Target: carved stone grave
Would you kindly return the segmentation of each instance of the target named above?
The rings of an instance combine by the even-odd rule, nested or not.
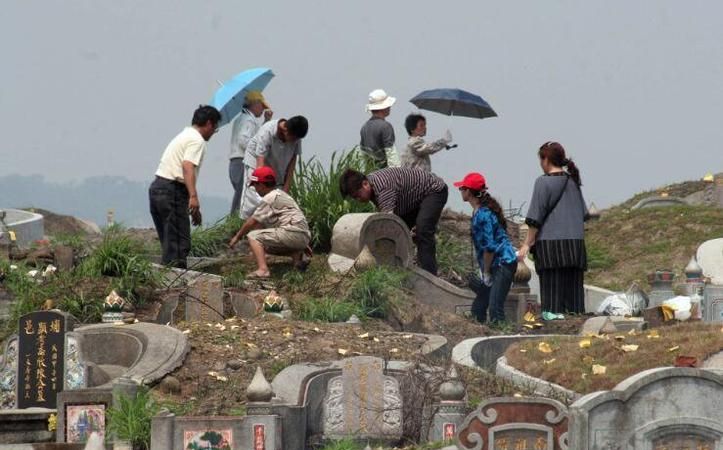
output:
[[[391,376],[384,375],[382,358],[362,356],[345,360],[341,376],[334,377],[329,381],[323,407],[324,413],[323,429],[325,438],[335,439],[350,436],[361,439],[368,438],[399,439],[402,434],[402,402],[398,380]]]
[[[66,316],[60,312],[52,311],[37,311],[20,317],[18,331],[18,352],[17,405],[18,409],[33,407],[56,408],[56,394],[63,389],[64,383],[65,350]]]
[[[723,285],[707,285],[704,290],[703,311],[703,320],[710,322],[723,322]]]
[[[718,285],[723,285],[723,238],[709,240],[700,245],[697,251],[696,256],[697,262],[703,270],[703,276],[710,278],[711,284]]]
[[[457,448],[467,450],[514,450],[518,449],[535,450],[564,450],[568,448],[567,441],[568,419],[566,407],[557,401],[540,397],[528,398],[493,398],[483,403],[465,419],[457,436]]]
[[[185,321],[204,321],[202,322],[218,321],[223,319],[223,299],[224,293],[222,280],[219,278],[212,278],[200,277],[193,282],[186,294],[185,309]]]
[[[582,450],[653,450],[689,448],[693,450],[721,449],[723,434],[723,410],[719,407],[723,389],[723,375],[713,371],[690,368],[658,368],[645,371],[628,378],[609,391],[602,391],[583,396],[570,406],[570,421],[569,442],[570,448]]]
[[[343,215],[334,226],[332,238],[332,248],[328,262],[333,271],[345,272],[352,268],[355,260],[366,246],[378,264],[408,268],[412,262],[414,248],[408,228],[400,218],[392,214],[382,213],[356,213]]]

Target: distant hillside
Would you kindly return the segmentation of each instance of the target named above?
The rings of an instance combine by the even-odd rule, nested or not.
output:
[[[587,283],[616,290],[624,290],[634,281],[644,288],[649,288],[646,278],[647,274],[657,269],[674,270],[677,281],[684,280],[683,270],[699,245],[706,240],[723,237],[723,208],[696,206],[682,206],[651,208],[633,210],[629,209],[643,198],[663,192],[676,197],[684,197],[704,189],[703,181],[691,181],[665,186],[650,192],[638,194],[621,204],[602,211],[601,219],[586,224],[586,239],[590,269],[585,277]]]
[[[106,214],[109,209],[114,210],[115,220],[129,227],[153,227],[149,211],[147,183],[131,181],[123,177],[112,176],[92,177],[78,182],[66,183],[55,183],[49,182],[39,175],[24,176],[10,175],[0,178],[0,208],[25,208],[32,207],[46,209],[61,214],[65,214],[92,221],[102,226],[106,223]],[[201,195],[201,202],[205,223],[211,223],[227,214],[228,200],[221,198]]]

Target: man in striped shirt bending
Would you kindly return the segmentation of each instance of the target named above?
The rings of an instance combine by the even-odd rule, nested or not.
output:
[[[373,202],[379,211],[397,214],[412,229],[416,230],[417,260],[419,266],[433,275],[437,275],[436,246],[435,234],[440,217],[448,196],[448,187],[441,178],[429,172],[417,169],[393,167],[372,172],[367,177],[362,173],[348,168],[342,175],[340,181],[341,196],[349,196],[360,202]]]

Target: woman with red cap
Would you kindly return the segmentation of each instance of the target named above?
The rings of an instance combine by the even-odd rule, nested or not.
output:
[[[504,322],[504,302],[511,286],[517,266],[517,258],[515,249],[512,245],[506,230],[507,224],[500,205],[488,192],[484,176],[479,173],[469,173],[460,182],[455,182],[454,186],[459,188],[463,200],[469,203],[474,209],[471,224],[471,234],[479,267],[482,284],[472,305],[472,313],[480,323],[486,322],[488,305],[490,312],[490,323]]]

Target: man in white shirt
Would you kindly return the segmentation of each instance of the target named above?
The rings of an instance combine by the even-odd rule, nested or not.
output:
[[[302,151],[301,140],[308,134],[308,120],[302,116],[295,116],[287,119],[272,120],[264,124],[250,141],[246,149],[244,161],[246,173],[250,173],[256,168],[269,165],[277,175],[276,180],[277,186],[287,193],[290,188],[297,160]],[[261,199],[255,188],[247,183],[242,200],[240,217],[245,220],[253,214]]]
[[[231,135],[231,145],[229,157],[229,177],[234,190],[234,194],[231,207],[231,214],[238,212],[244,185],[244,158],[246,147],[250,140],[256,133],[262,124],[260,119],[263,114],[265,122],[269,121],[273,114],[262,94],[258,91],[252,91],[247,93],[245,97],[244,108],[237,118],[233,121]]]
[[[191,126],[187,127],[170,142],[164,152],[157,170],[155,179],[149,189],[150,211],[161,243],[163,264],[182,268],[186,268],[186,258],[190,250],[190,215],[194,225],[201,225],[202,218],[196,184],[198,174],[207,147],[206,143],[217,130],[221,115],[213,106],[200,106],[194,113]]]

